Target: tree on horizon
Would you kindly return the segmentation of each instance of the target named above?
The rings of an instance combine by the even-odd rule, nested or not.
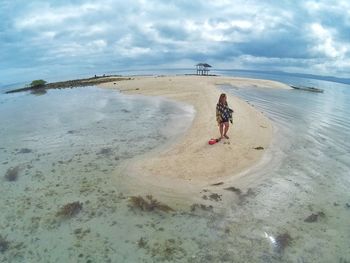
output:
[[[33,80],[30,85],[31,88],[43,88],[46,84],[47,82],[44,80],[41,79],[37,80]]]

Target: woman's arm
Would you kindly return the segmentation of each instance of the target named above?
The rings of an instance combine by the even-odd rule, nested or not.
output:
[[[222,120],[220,108],[218,104],[217,103],[216,110],[216,119],[219,126]]]

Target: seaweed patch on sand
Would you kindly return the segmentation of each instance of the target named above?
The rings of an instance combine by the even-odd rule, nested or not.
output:
[[[5,251],[9,249],[9,242],[4,238],[0,235],[0,253],[2,253],[7,252]]]
[[[20,168],[21,167],[17,166],[12,168],[12,167],[8,169],[4,177],[6,181],[12,182],[17,181],[20,169]]]
[[[154,199],[152,195],[147,195],[146,198],[144,198],[140,196],[134,196],[130,197],[129,204],[129,205],[131,208],[135,208],[144,211],[152,211],[159,210],[157,211],[167,212],[174,211],[174,209],[173,209],[167,205],[160,202],[155,199]]]
[[[280,234],[278,235],[275,240],[275,244],[277,252],[282,253],[284,252],[285,248],[291,244],[292,238],[288,232],[284,232],[286,233]]]
[[[182,246],[183,244],[181,240],[170,238],[163,241],[162,242],[157,240],[158,241],[153,242],[150,240],[146,240],[145,238],[141,237],[137,242],[138,249],[139,248],[145,249],[147,254],[150,254],[153,259],[157,261],[177,262],[178,260],[183,259],[187,255],[186,251]]]
[[[56,216],[64,218],[70,218],[76,215],[82,210],[83,205],[84,204],[77,201],[75,202],[69,203],[63,206],[56,214]]]

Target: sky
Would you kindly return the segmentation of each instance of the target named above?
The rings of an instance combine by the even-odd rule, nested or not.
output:
[[[0,84],[44,78],[58,79],[81,74],[99,74],[105,72],[117,72],[123,70],[162,68],[191,68],[199,62],[208,63],[217,69],[275,70],[296,73],[303,73],[343,77],[350,77],[350,1],[282,0],[166,0],[105,0],[93,1],[71,0],[0,0]]]

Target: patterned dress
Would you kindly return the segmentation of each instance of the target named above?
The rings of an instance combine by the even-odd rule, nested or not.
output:
[[[229,120],[232,124],[233,121],[232,116],[233,110],[228,107],[229,106],[221,103],[218,103],[216,106],[216,119],[218,123],[219,124],[223,122],[228,122]]]

